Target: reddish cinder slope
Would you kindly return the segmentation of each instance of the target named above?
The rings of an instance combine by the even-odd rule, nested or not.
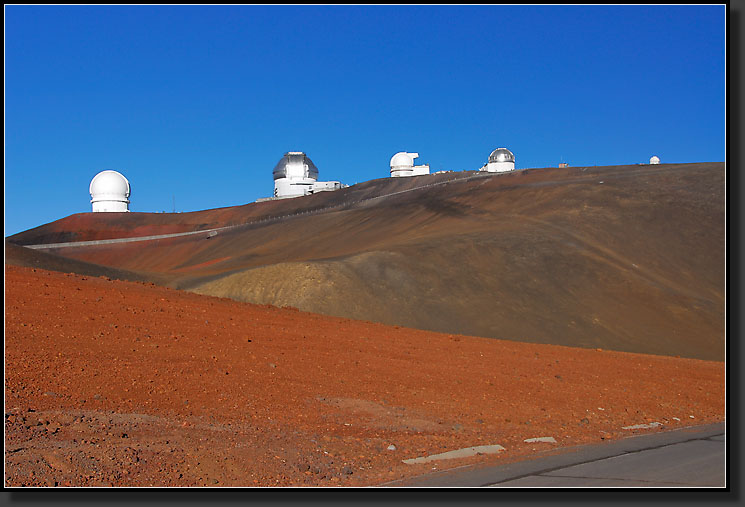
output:
[[[724,363],[522,343],[420,331],[236,302],[138,283],[6,266],[5,392],[6,486],[35,485],[220,486],[373,485],[438,469],[474,463],[507,462],[553,448],[551,444],[525,444],[526,438],[554,436],[559,447],[619,438],[634,433],[621,427],[656,421],[669,428],[724,420]],[[401,460],[489,443],[505,446],[503,453],[417,465],[404,465]]]

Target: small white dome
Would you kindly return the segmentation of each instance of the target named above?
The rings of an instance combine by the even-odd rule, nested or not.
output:
[[[656,156],[652,156],[649,163],[652,164],[659,164],[660,162],[660,158]]]
[[[398,152],[391,158],[390,163],[390,167],[413,167],[414,163],[412,156],[406,152]]]
[[[116,171],[110,170],[104,170],[96,175],[92,180],[89,187],[89,191],[94,212],[99,211],[128,211],[129,197],[131,192],[131,188],[129,182],[123,175]]]

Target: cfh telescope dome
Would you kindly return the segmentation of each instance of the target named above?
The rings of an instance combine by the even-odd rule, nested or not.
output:
[[[93,212],[128,212],[129,198],[131,192],[131,188],[128,180],[119,172],[112,170],[104,170],[96,175],[92,180],[89,187]]]
[[[505,172],[514,170],[515,164],[515,156],[509,149],[502,147],[492,151],[488,159],[487,164],[480,169],[481,171],[494,172]]]
[[[419,157],[419,153],[403,152],[398,152],[390,159],[390,167],[391,177],[395,177],[414,176],[428,174],[430,173],[430,169],[429,165],[424,165],[414,166],[414,159]]]

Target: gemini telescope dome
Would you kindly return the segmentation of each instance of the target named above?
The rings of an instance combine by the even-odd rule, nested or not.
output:
[[[96,175],[92,180],[89,187],[93,212],[125,212],[129,211],[128,206],[130,202],[129,198],[131,191],[130,183],[121,173],[111,170],[104,170]]]
[[[273,170],[274,186],[274,198],[285,198],[298,197],[324,191],[331,191],[346,187],[338,181],[317,182],[319,173],[318,169],[307,155],[303,152],[287,152],[280,160]]]
[[[293,179],[304,178],[312,180],[318,180],[318,170],[309,157],[303,152],[287,152],[280,160],[275,167],[273,171],[273,177],[275,181],[284,178],[289,178]]]
[[[506,148],[496,148],[490,155],[488,161],[490,163],[515,162],[515,158],[512,152]]]

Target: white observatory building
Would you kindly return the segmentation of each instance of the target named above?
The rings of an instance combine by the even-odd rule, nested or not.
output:
[[[287,152],[280,160],[273,170],[274,184],[274,198],[289,198],[302,196],[322,191],[331,191],[345,187],[338,181],[318,182],[318,169],[304,152]]]
[[[391,177],[404,177],[430,174],[430,165],[414,165],[414,159],[419,157],[419,153],[402,152],[398,152],[390,159],[390,173]]]
[[[129,198],[131,191],[130,183],[123,175],[116,171],[110,170],[104,170],[96,175],[92,180],[89,187],[89,191],[91,196],[92,212],[129,212]]]
[[[654,165],[660,164],[660,158],[656,156],[652,156],[650,159],[649,164]]]
[[[515,156],[509,149],[502,147],[494,150],[490,155],[487,163],[479,169],[480,171],[493,172],[502,172],[513,171],[515,168]]]

